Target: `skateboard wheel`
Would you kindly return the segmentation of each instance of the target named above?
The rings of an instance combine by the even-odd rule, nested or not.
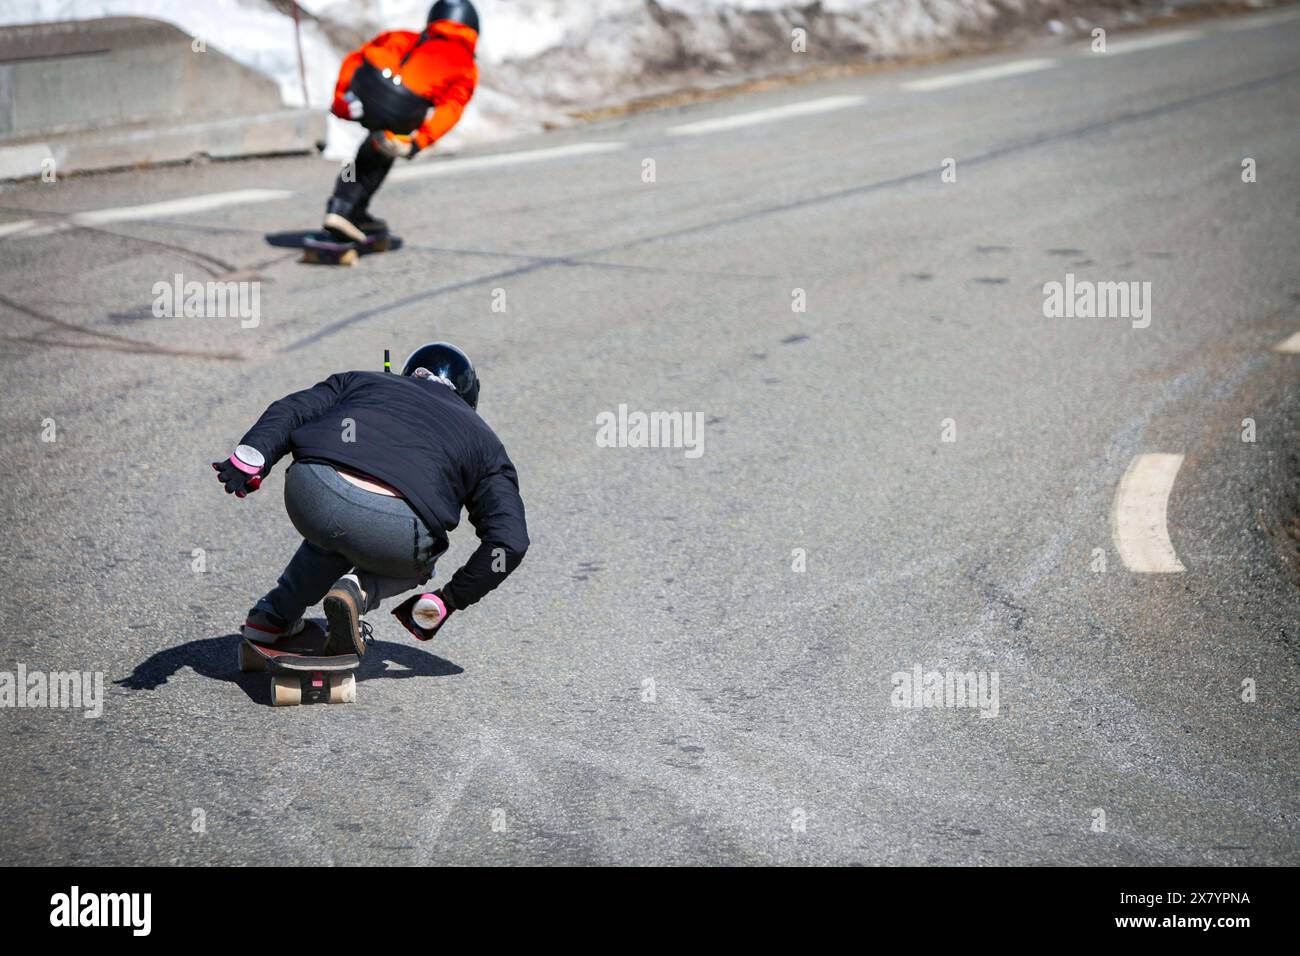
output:
[[[302,699],[300,679],[296,674],[273,676],[271,686],[273,706],[292,706],[299,705]]]
[[[356,684],[355,675],[351,673],[330,673],[329,678],[330,689],[329,698],[329,703],[354,703],[356,699]]]
[[[261,672],[266,670],[266,660],[241,640],[238,650],[238,663],[240,672]]]
[[[358,259],[358,252],[354,249],[350,249],[343,253],[339,260],[340,264],[351,266],[356,266]]]

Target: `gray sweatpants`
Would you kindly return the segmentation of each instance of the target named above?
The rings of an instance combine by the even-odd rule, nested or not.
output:
[[[297,461],[287,471],[284,490],[286,512],[304,540],[279,578],[276,587],[256,603],[257,608],[268,611],[290,624],[323,598],[335,581],[351,571],[356,574],[366,595],[366,612],[377,609],[381,600],[414,589],[430,580],[436,559],[444,547],[405,500],[371,492],[347,482],[330,465]]]

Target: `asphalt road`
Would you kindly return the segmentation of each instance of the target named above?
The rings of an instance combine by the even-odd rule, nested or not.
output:
[[[1300,601],[1281,526],[1297,513],[1298,355],[1274,348],[1300,329],[1300,19],[1208,21],[1104,56],[1056,43],[989,58],[798,86],[592,125],[503,148],[559,152],[458,164],[388,185],[374,204],[406,245],[347,270],[305,266],[266,235],[314,227],[335,170],[320,160],[286,159],[130,172],[7,188],[0,195],[0,372],[7,483],[1,524],[0,670],[103,672],[103,716],[62,709],[1,709],[0,863],[532,863],[1297,864],[1297,636]],[[418,646],[383,612],[353,706],[271,708],[265,676],[236,673],[234,631],[297,544],[280,499],[282,468],[245,502],[221,494],[210,469],[270,401],[342,369],[368,368],[434,337],[459,342],[481,365],[484,414],[518,463],[534,546],[503,588],[452,620],[433,647]],[[1072,275],[1092,281],[1150,282],[1150,320],[1045,317],[1043,285]],[[997,717],[966,707],[898,708],[893,675],[916,667],[998,675]],[[597,446],[597,415],[620,408],[700,413],[703,449]],[[259,320],[154,317],[155,282],[259,282]],[[1137,489],[1137,526],[1124,531],[1116,491],[1138,455],[1182,455],[1167,493]],[[287,192],[205,209],[72,219],[73,214],[252,189]],[[1117,542],[1128,532],[1159,544],[1165,531],[1183,571],[1132,571]],[[712,130],[688,125],[817,102],[824,109]],[[464,525],[435,579],[443,581],[474,542]],[[1018,66],[945,85],[926,81],[1009,64]]]

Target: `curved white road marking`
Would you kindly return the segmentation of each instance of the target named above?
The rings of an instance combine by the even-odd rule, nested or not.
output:
[[[901,84],[902,89],[915,92],[925,92],[1034,72],[1055,66],[1057,61],[1052,59],[1026,59],[984,68],[980,68],[926,78]]]
[[[848,108],[863,103],[866,98],[860,95],[842,95],[828,97],[689,123],[669,128],[667,132],[672,136],[698,135],[775,121],[789,117],[813,114]]]
[[[1125,565],[1129,570],[1146,573],[1173,573],[1186,571],[1172,547],[1166,524],[1168,499],[1184,456],[1180,454],[1151,453],[1134,456],[1119,484],[1113,503],[1112,520],[1113,541]]]

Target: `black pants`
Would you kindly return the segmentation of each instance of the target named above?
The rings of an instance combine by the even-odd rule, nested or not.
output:
[[[345,167],[336,181],[333,198],[348,204],[351,212],[364,210],[386,177],[394,161],[377,150],[369,134],[360,146],[351,169]]]

